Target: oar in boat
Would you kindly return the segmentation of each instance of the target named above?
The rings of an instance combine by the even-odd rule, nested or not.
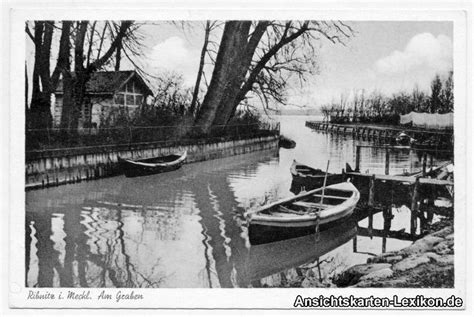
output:
[[[320,203],[322,206],[323,204],[324,197],[326,184],[327,182],[328,170],[330,162],[330,160],[328,160],[327,166],[324,179],[322,191]],[[319,218],[318,216],[315,228],[315,233],[316,241],[319,241],[320,232],[319,229]],[[318,264],[319,266],[319,263]]]
[[[330,162],[330,160],[328,160],[326,171],[323,184],[321,199],[320,203],[323,204],[323,202],[325,190],[327,180],[328,170]]]

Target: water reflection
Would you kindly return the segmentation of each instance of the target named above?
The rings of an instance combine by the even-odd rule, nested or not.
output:
[[[276,274],[292,268],[297,268],[302,265],[313,262],[321,257],[352,239],[357,234],[357,226],[354,219],[350,219],[345,223],[339,226],[320,232],[320,233],[287,240],[253,246],[251,246],[248,254],[247,267],[246,265],[248,282],[254,286],[262,285],[260,280],[264,278],[268,281],[268,277],[275,274],[280,278],[281,274]]]
[[[346,162],[352,162],[357,142],[348,137],[316,133],[304,127],[304,118],[297,123],[291,122],[282,126],[288,136],[297,140],[295,149],[282,149],[278,152],[268,151],[187,165],[174,172],[130,179],[123,176],[35,191],[27,192],[25,225],[26,233],[26,271],[25,282],[28,287],[243,287],[265,285],[276,275],[281,280],[283,274],[297,274],[301,266],[316,259],[320,259],[322,275],[330,274],[340,268],[364,262],[369,254],[392,250],[406,245],[410,242],[400,230],[410,231],[410,212],[405,208],[369,215],[358,212],[356,222],[349,222],[321,234],[319,242],[310,236],[276,245],[250,246],[243,214],[247,208],[291,195],[290,189],[291,179],[289,168],[294,158],[315,167],[322,167],[331,159],[330,172],[340,172]],[[403,152],[394,158],[393,169],[402,170],[412,166],[413,156]],[[365,152],[364,160],[373,168],[383,168],[379,161],[385,159],[384,152]],[[420,233],[419,225],[416,234]]]

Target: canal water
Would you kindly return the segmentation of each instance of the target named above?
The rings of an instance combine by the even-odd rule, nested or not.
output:
[[[304,122],[312,118],[301,116],[280,117],[282,133],[298,142],[294,149],[280,149],[185,165],[179,171],[131,179],[121,176],[26,192],[26,271],[25,282],[28,287],[196,287],[201,288],[278,286],[288,276],[319,260],[321,273],[325,279],[355,264],[364,263],[369,256],[386,251],[395,250],[411,244],[411,236],[407,234],[395,239],[379,233],[388,225],[381,212],[368,219],[355,220],[323,232],[318,236],[309,236],[276,243],[253,246],[249,244],[244,212],[250,208],[293,195],[290,191],[291,183],[290,167],[294,159],[317,168],[325,169],[329,159],[329,172],[340,172],[347,162],[354,163],[356,145],[370,143],[340,136],[317,132],[305,127]],[[418,170],[421,164],[416,154],[407,151],[394,154],[391,163],[391,173]],[[363,148],[361,170],[383,173],[385,153]],[[393,218],[388,220],[391,231],[410,232],[410,210],[403,206],[392,210]]]

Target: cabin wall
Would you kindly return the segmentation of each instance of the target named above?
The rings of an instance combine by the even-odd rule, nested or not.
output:
[[[105,118],[110,111],[114,106],[113,101],[113,96],[107,97],[107,98],[99,96],[95,96],[91,98],[92,109],[91,110],[91,120],[92,126],[99,127],[100,127],[101,123],[101,117],[104,116]]]
[[[139,105],[133,105],[115,104],[115,95],[98,95],[96,96],[89,96],[91,105],[90,114],[90,127],[88,124],[88,115],[85,114],[85,106],[81,110],[81,114],[78,121],[78,129],[89,128],[99,128],[101,124],[101,117],[107,118],[111,111],[120,107],[128,109],[129,114],[133,114],[139,107]],[[59,94],[55,96],[53,106],[52,105],[53,123],[54,127],[60,127],[61,115],[63,104],[63,97]],[[145,95],[142,93],[137,92],[133,93],[133,97],[140,96],[144,101]],[[122,93],[126,96],[132,95],[131,91],[126,93]],[[88,134],[91,131],[87,131]]]
[[[59,127],[60,125],[62,108],[63,104],[63,99],[62,95],[55,95],[54,98],[54,104],[52,112],[53,122],[53,127]]]
[[[25,184],[26,189],[39,188],[111,176],[121,174],[118,165],[118,157],[129,158],[144,158],[160,156],[188,151],[187,163],[209,160],[264,150],[278,150],[278,135],[270,136],[236,140],[225,140],[214,142],[197,142],[192,144],[163,146],[158,144],[148,144],[136,146],[116,146],[89,148],[82,148],[70,150],[41,151],[26,153]]]

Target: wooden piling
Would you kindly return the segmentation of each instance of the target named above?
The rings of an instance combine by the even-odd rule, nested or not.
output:
[[[374,208],[370,207],[368,209],[369,214],[368,217],[368,236],[371,238],[369,239],[373,239],[373,220]]]
[[[412,198],[411,205],[411,233],[414,234],[416,233],[417,226],[418,206],[418,201],[419,191],[418,193],[419,187],[419,178],[417,178],[414,185],[413,186]]]
[[[356,148],[356,161],[355,170],[356,172],[360,172],[360,155],[361,147],[358,145]]]
[[[375,203],[375,174],[370,178],[369,185],[369,192],[368,205],[370,208],[374,207]]]
[[[427,158],[427,153],[425,152],[423,153],[422,166],[422,175],[423,177],[426,176],[426,172]]]
[[[390,231],[391,227],[392,214],[391,213],[391,206],[389,205],[385,205],[382,210],[384,222],[383,232],[382,243],[382,253],[385,253],[386,251],[387,237]]]
[[[384,234],[382,238],[382,253],[386,253],[387,236],[384,231]]]
[[[389,148],[384,149],[386,150],[385,155],[385,175],[389,175],[390,159],[390,152]]]

